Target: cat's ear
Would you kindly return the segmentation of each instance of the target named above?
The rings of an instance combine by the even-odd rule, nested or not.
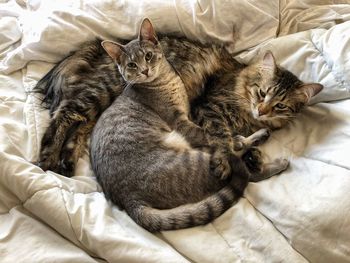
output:
[[[275,72],[276,66],[276,62],[274,57],[271,51],[268,51],[264,54],[261,65],[263,69],[267,70],[271,72]]]
[[[313,97],[319,93],[323,88],[323,85],[316,83],[313,83],[309,84],[302,84],[300,88],[303,93],[303,94],[305,97],[305,103],[308,103],[312,97]]]
[[[120,63],[120,57],[123,52],[126,52],[123,50],[125,50],[123,46],[117,43],[110,41],[103,41],[101,44],[102,46],[111,58],[118,63]]]
[[[139,39],[140,41],[145,40],[150,41],[156,45],[158,44],[158,39],[157,39],[155,31],[152,24],[148,18],[146,18],[142,21],[139,34]]]

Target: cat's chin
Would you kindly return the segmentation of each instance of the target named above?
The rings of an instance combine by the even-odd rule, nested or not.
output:
[[[128,80],[124,78],[125,81],[129,83],[138,84],[149,83],[154,81],[155,79],[155,77],[153,76],[149,76],[145,78],[141,78],[130,80]]]
[[[146,83],[152,82],[157,78],[153,75],[150,76],[150,75],[142,82],[145,83]]]
[[[155,75],[149,75],[146,77],[138,79],[137,83],[142,83],[140,84],[144,83],[148,83],[152,82],[156,79]]]

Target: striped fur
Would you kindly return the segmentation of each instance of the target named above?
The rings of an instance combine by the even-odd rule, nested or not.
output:
[[[169,230],[173,230],[207,224],[219,216],[230,207],[237,199],[234,189],[231,185],[227,185],[216,193],[197,203],[191,204],[186,204],[170,209],[162,210],[154,208],[137,203],[133,206],[130,206],[126,209],[131,216],[138,224],[152,232]]]
[[[78,50],[68,56],[60,62],[39,81],[34,91],[43,94],[43,105],[50,109],[51,118],[49,126],[42,139],[38,165],[45,170],[49,169],[67,176],[74,175],[75,164],[84,151],[87,138],[91,132],[91,128],[98,117],[123,90],[126,84],[113,61],[103,49],[101,45],[101,40],[97,39],[84,45]],[[159,39],[166,58],[181,77],[185,85],[189,99],[192,100],[200,95],[203,90],[203,84],[206,78],[225,64],[231,57],[222,47],[214,45],[204,45],[181,38],[169,37],[164,36]],[[68,148],[68,142],[74,146]]]
[[[125,209],[133,220],[149,231],[172,230],[208,223],[228,209],[242,194],[248,180],[248,172],[244,164],[239,158],[233,156],[231,162],[235,164],[235,174],[230,181],[220,179],[211,174],[209,153],[194,149],[180,149],[162,143],[163,134],[171,133],[171,128],[150,108],[121,95],[101,116],[94,129],[92,136],[90,156],[93,170],[106,195],[112,202]]]
[[[150,231],[173,230],[207,223],[220,215],[232,205],[242,194],[247,184],[250,174],[242,160],[233,154],[225,156],[231,165],[231,173],[228,177],[214,175],[210,166],[212,157],[217,157],[206,152],[207,143],[202,129],[189,120],[189,101],[185,86],[180,77],[164,57],[149,20],[144,20],[141,27],[139,39],[132,41],[125,46],[109,41],[103,43],[104,48],[117,63],[123,77],[129,85],[108,109],[100,117],[93,131],[91,139],[91,162],[93,170],[107,197],[120,206],[139,224]],[[172,135],[174,130],[183,136],[190,146],[181,147],[175,146],[164,139]],[[145,37],[141,34],[146,30]]]
[[[102,187],[107,198],[122,208],[140,225],[150,231],[170,230],[183,228],[207,223],[223,213],[241,196],[248,181],[249,173],[243,162],[237,157],[231,156],[229,161],[234,165],[233,169],[235,173],[228,180],[223,180],[211,174],[210,163],[210,154],[193,148],[187,149],[181,149],[161,143],[165,134],[173,132],[170,126],[160,118],[158,114],[148,107],[125,95],[121,95],[116,100],[101,116],[95,127],[92,135],[90,156],[92,167],[98,181]]]
[[[236,135],[248,136],[262,128],[267,128],[271,130],[278,129],[286,125],[295,118],[300,111],[305,107],[310,99],[322,90],[322,85],[314,83],[310,84],[305,84],[289,71],[277,65],[271,52],[267,52],[262,58],[255,63],[248,66],[239,64],[237,61],[232,61],[209,77],[206,83],[206,88],[204,93],[193,102],[191,115],[194,122],[203,128],[210,144],[222,147],[234,148]],[[268,170],[267,174],[275,174],[269,170],[273,167],[273,164],[263,164],[261,160],[261,154],[258,149],[252,148],[243,157],[250,170],[254,172],[256,179],[266,178],[263,174]],[[276,160],[276,164],[282,160]]]

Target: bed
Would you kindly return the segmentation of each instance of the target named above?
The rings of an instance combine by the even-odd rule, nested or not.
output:
[[[350,21],[350,0],[274,0],[270,1],[238,0],[227,1],[213,0],[148,0],[101,0],[64,1],[34,0],[2,0],[0,4],[0,254],[1,262],[338,262],[350,262]],[[34,164],[38,157],[40,140],[48,124],[49,112],[42,109],[39,98],[30,92],[38,81],[52,66],[82,43],[98,36],[104,39],[133,38],[143,17],[150,17],[158,31],[165,33],[173,32],[202,41],[229,42],[232,38],[232,30],[236,28],[235,43],[229,47],[240,61],[247,63],[268,50],[272,50],[278,62],[306,82],[321,82],[324,86],[323,91],[312,100],[310,107],[303,111],[291,125],[274,133],[262,149],[270,159],[281,156],[290,158],[290,167],[280,175],[259,183],[250,183],[239,202],[210,224],[188,229],[151,234],[134,223],[124,212],[107,202],[89,167],[88,155],[79,160],[76,176],[69,178],[49,171],[45,172]]]

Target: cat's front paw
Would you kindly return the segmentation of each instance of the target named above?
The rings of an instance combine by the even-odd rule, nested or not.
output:
[[[226,180],[231,174],[231,167],[229,161],[225,152],[219,150],[215,150],[212,155],[210,161],[210,170],[212,175],[220,179],[221,180]]]
[[[265,128],[266,129],[261,129],[254,133],[250,136],[248,137],[250,140],[250,145],[253,146],[257,146],[262,144],[266,142],[270,136],[270,130]]]

